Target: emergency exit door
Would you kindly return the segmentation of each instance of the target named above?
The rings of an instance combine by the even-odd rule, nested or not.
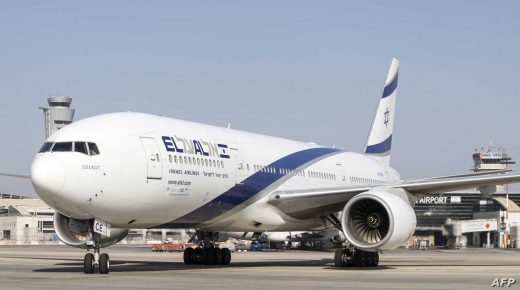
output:
[[[140,137],[140,140],[143,146],[146,158],[147,166],[147,179],[162,179],[162,162],[160,156],[159,148],[154,138],[148,137]]]

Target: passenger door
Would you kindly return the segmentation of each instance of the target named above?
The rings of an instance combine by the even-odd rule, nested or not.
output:
[[[162,179],[162,163],[159,148],[154,138],[148,137],[140,137],[140,140],[143,146],[145,153],[147,164],[147,179]]]
[[[235,184],[238,185],[243,185],[243,183],[247,175],[246,168],[246,166],[242,157],[240,150],[235,146],[230,147],[231,151],[231,155],[232,161],[235,167]]]
[[[337,181],[340,181],[341,183],[345,183],[347,182],[346,179],[345,169],[343,167],[341,163],[337,163],[336,166],[336,171]]]

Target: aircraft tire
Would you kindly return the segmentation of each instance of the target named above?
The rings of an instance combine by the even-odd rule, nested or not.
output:
[[[193,248],[189,247],[187,248],[186,248],[183,254],[183,258],[185,265],[189,265],[193,264],[193,252],[194,252]]]
[[[370,266],[373,267],[377,267],[379,262],[379,253],[375,252],[377,253],[371,253]]]
[[[215,253],[213,248],[205,248],[203,251],[203,261],[205,265],[214,265],[215,263]]]
[[[213,249],[215,250],[215,263],[216,265],[220,265],[223,264],[223,254],[222,249],[218,248]]]
[[[95,269],[94,260],[94,255],[91,253],[87,253],[84,258],[84,273],[89,274],[90,274],[94,273]]]
[[[227,248],[223,248],[222,250],[222,254],[223,258],[222,261],[222,265],[229,265],[231,261],[231,253],[229,249]]]
[[[334,263],[335,267],[343,267],[345,266],[343,258],[344,250],[343,248],[337,248],[334,255]]]
[[[109,256],[107,253],[103,253],[100,255],[99,262],[99,273],[102,274],[109,274],[110,263],[109,260]]]
[[[202,248],[198,247],[193,250],[192,261],[193,264],[203,264],[204,260],[204,252]]]

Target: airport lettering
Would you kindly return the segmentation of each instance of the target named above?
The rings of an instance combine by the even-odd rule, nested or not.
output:
[[[422,204],[446,204],[447,202],[447,198],[449,197],[443,197],[438,196],[434,197],[424,197],[420,199],[417,203]]]
[[[175,136],[162,136],[162,140],[167,151],[172,152],[192,154],[204,156],[217,157],[228,159],[231,157],[228,153],[228,147],[226,144],[222,144],[212,143],[201,140],[190,140],[182,138]]]

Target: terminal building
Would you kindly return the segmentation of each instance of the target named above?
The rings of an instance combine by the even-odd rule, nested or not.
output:
[[[53,224],[53,218],[54,210],[39,199],[27,199],[20,196],[12,196],[3,193],[0,202],[0,241],[8,242],[6,244],[32,244],[40,242],[56,240]]]
[[[414,236],[416,240],[428,240],[431,245],[442,246],[449,246],[450,238],[455,238],[466,245],[478,247],[487,246],[501,247],[512,246],[518,247],[518,238],[517,230],[520,223],[520,215],[517,219],[518,204],[520,204],[520,192],[510,192],[508,185],[497,186],[496,192],[488,196],[484,195],[477,189],[453,192],[449,192],[440,196],[427,196],[417,201],[414,208],[417,218],[417,228]],[[473,171],[477,172],[499,170],[511,170],[510,165],[515,164],[505,150],[500,148],[494,148],[491,143],[487,148],[476,149],[472,156],[474,162]],[[492,218],[495,224],[491,223],[488,231],[480,231],[460,233],[457,237],[452,237],[448,229],[453,225],[462,224],[468,224],[473,221]]]

